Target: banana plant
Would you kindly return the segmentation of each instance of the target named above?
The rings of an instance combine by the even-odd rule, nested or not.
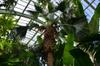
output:
[[[98,55],[99,55],[98,51],[99,53],[99,48],[98,50],[100,40],[99,39],[99,22],[100,14],[98,13],[100,10],[100,3],[95,10],[95,12],[89,24],[86,25],[88,26],[87,30],[83,30],[82,28],[82,32],[81,30],[76,37],[78,37],[79,39],[79,40],[75,42],[78,42],[78,44],[76,48],[70,51],[71,55],[74,57],[75,57],[76,62],[75,60],[75,66],[83,66],[81,65],[86,66],[99,66],[100,61],[99,63],[98,61],[99,61]],[[85,56],[80,55],[83,53],[87,55],[88,56],[83,55]],[[79,37],[78,36],[81,34],[81,36]],[[79,59],[83,59],[83,61],[81,60]],[[79,56],[81,57],[76,57]],[[85,64],[87,65],[84,65]]]

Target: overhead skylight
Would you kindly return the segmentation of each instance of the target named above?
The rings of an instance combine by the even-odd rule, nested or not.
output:
[[[35,10],[33,0],[17,0],[17,4],[15,5],[13,10],[16,11],[13,13],[17,16],[14,17],[17,19],[18,23],[16,24],[23,26],[27,26],[28,25],[31,20],[32,22],[32,17],[28,11],[27,13],[27,10],[31,10],[34,11]],[[100,3],[100,0],[81,0],[81,2],[83,6],[84,12],[87,18],[88,22],[90,21],[94,13],[95,8],[97,7],[98,3]],[[41,34],[35,29],[30,30],[32,31],[29,30],[27,31],[26,38],[22,40],[23,43],[31,45],[35,43],[36,43],[36,37],[34,36]],[[52,0],[52,2],[55,1],[54,3],[56,4],[56,2],[62,1],[60,0]],[[0,8],[1,10],[5,8],[3,7]],[[0,2],[1,4],[3,0],[0,0]],[[0,11],[0,13],[3,13],[3,11]],[[38,0],[34,0],[35,2]],[[39,18],[40,20],[42,19],[40,18]]]
[[[94,13],[95,9],[100,2],[100,0],[81,0],[82,5],[84,10],[84,12],[87,18],[88,22],[90,21]]]

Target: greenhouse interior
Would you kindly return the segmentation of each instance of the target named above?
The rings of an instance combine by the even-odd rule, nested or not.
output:
[[[0,66],[100,66],[100,0],[0,0]]]

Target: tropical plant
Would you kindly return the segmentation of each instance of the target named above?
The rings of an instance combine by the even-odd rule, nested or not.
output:
[[[40,1],[40,0],[38,2],[34,2],[36,10],[37,11],[27,11],[30,12],[33,16],[34,20],[33,19],[33,23],[31,23],[33,27],[37,28],[43,32],[44,32],[43,37],[44,35],[41,49],[42,59],[43,60],[45,60],[45,62],[44,64],[46,64],[46,61],[48,66],[62,66],[63,64],[63,60],[64,62],[64,64],[68,65],[72,65],[73,63],[73,58],[69,53],[69,49],[70,51],[73,47],[74,40],[76,40],[74,36],[76,36],[76,34],[80,32],[85,26],[85,24],[88,24],[84,21],[86,21],[84,14],[84,10],[83,12],[82,9],[82,5],[80,9],[81,2],[77,0],[73,1],[68,1],[64,0],[60,2],[59,1],[56,7],[51,1],[47,0],[47,2],[46,0],[44,5],[44,2],[45,1]],[[39,17],[43,18],[46,21],[42,21],[42,26],[39,26],[38,23],[34,23],[34,21],[38,21],[37,22],[39,21]],[[66,53],[69,57],[70,61],[66,61],[68,57],[67,58]],[[79,27],[80,29],[77,28],[78,25],[82,25],[84,27]],[[67,35],[68,36],[67,40],[66,40],[65,36]],[[73,5],[71,6],[70,7],[70,2]],[[68,44],[69,46],[65,45]],[[59,13],[58,15],[56,14]],[[33,25],[38,25],[36,26]],[[64,49],[65,46],[65,51]],[[80,12],[82,11],[82,13]],[[67,43],[65,42],[67,41]]]
[[[10,40],[14,38],[11,38],[9,39],[6,37],[9,30],[13,28],[12,24],[14,22],[11,17],[10,21],[7,19],[1,17],[1,22],[0,22],[2,26],[0,28],[1,32],[2,30],[0,41],[0,50],[1,48],[0,56],[2,60],[1,60],[0,64],[4,66],[30,66],[34,65],[37,66],[41,66],[47,64],[47,66],[99,66],[100,62],[99,56],[100,54],[99,44],[100,42],[99,35],[100,37],[99,30],[99,21],[100,15],[99,13],[100,9],[100,5],[98,5],[95,11],[95,13],[90,22],[90,23],[87,22],[86,17],[84,14],[84,11],[81,4],[80,0],[63,0],[56,3],[56,5],[50,0],[38,0],[38,2],[31,1],[34,3],[35,11],[32,11],[28,10],[28,11],[33,17],[32,23],[31,21],[28,26],[20,26],[11,31],[10,36],[11,37],[12,35],[15,39],[14,41]],[[22,37],[22,38],[26,35],[27,29],[30,29],[35,28],[43,34],[37,36],[37,44],[33,46],[35,47],[30,48],[26,48],[28,47],[21,45],[19,42],[19,38],[16,36]],[[11,26],[9,27],[8,23],[5,22],[9,22]],[[4,34],[4,36],[2,39],[2,35]],[[3,31],[5,28],[5,32]],[[39,19],[41,18],[42,20]],[[6,28],[5,26],[6,24]],[[13,61],[14,60],[16,61]]]
[[[5,15],[1,15],[0,18],[0,30],[1,34],[0,32],[0,37],[7,35],[8,31],[9,33],[10,31],[14,26],[15,28],[16,22],[16,21],[13,16],[8,14],[3,14]]]
[[[44,1],[48,4],[43,4],[35,3],[38,4],[38,9],[35,5],[36,9],[36,11],[28,11],[31,12],[35,18],[38,18],[39,16],[44,18],[48,23],[45,24],[50,24],[45,27],[44,25],[43,31],[45,28],[44,35],[44,44],[46,45],[42,45],[49,48],[49,43],[53,44],[52,41],[49,36],[52,34],[52,36],[53,40],[57,38],[53,38],[54,34],[53,33],[54,32],[58,31],[60,33],[56,36],[59,36],[60,38],[57,42],[59,42],[60,39],[61,43],[60,41],[61,44],[57,44],[56,42],[55,46],[58,46],[55,48],[54,46],[54,53],[54,57],[53,57],[49,55],[50,57],[47,57],[47,63],[48,61],[47,65],[50,66],[52,66],[54,62],[54,66],[62,66],[63,64],[68,66],[73,65],[74,61],[75,62],[75,66],[90,66],[97,65],[97,62],[94,60],[96,60],[95,56],[94,56],[97,50],[94,50],[94,47],[91,45],[95,45],[98,47],[100,45],[97,46],[98,45],[91,43],[94,42],[93,38],[99,39],[95,36],[98,36],[99,38],[98,29],[99,25],[98,24],[98,20],[100,15],[94,15],[97,14],[99,11],[100,7],[98,6],[92,19],[90,22],[91,23],[88,23],[85,16],[84,15],[84,11],[81,4],[79,0],[69,1],[64,1],[66,0],[62,1],[56,6],[50,6],[53,5],[50,1]],[[56,27],[53,27],[54,29],[59,28],[59,29],[54,31],[51,33],[51,32],[48,31],[51,31],[49,27],[49,26],[53,26],[52,25]],[[78,44],[76,48],[72,50],[70,49],[74,48],[74,42],[78,42],[76,43]],[[68,36],[66,41],[68,42],[66,43],[62,43],[65,40],[65,36],[67,35]],[[69,5],[71,4],[67,4],[69,3],[73,4],[72,7],[69,7]],[[48,11],[45,13],[46,12],[42,12],[47,8]],[[56,15],[57,12],[62,14],[59,14],[60,16],[57,16],[57,13]],[[47,53],[46,55],[48,56],[49,52],[46,52],[43,54]],[[56,16],[58,17],[57,18],[53,18],[53,16]],[[34,12],[36,12],[39,14],[34,14]],[[45,50],[43,48],[42,50],[46,51],[46,47]],[[52,60],[53,61],[49,61],[49,58]],[[63,52],[64,54],[64,58],[62,58],[63,56]],[[63,41],[62,40],[61,42],[61,37],[62,37]],[[40,1],[38,1],[42,3],[44,2]],[[67,59],[71,59],[69,60],[67,62]],[[47,31],[49,32],[47,34],[46,30]],[[70,50],[71,56],[69,53]],[[44,5],[46,6],[44,9]],[[38,24],[38,28],[40,28],[39,26]],[[68,9],[69,8],[69,11],[67,11]],[[79,54],[80,56],[78,59]],[[59,56],[56,55],[59,54]],[[74,57],[75,59],[72,58]],[[92,25],[92,29],[91,27]],[[60,29],[60,31],[58,30]],[[91,40],[92,38],[92,42]],[[85,42],[86,40],[86,44]],[[48,43],[48,47],[47,45]],[[51,48],[53,48],[52,46]],[[65,46],[65,50],[64,48]],[[58,12],[59,11],[61,12]]]
[[[77,47],[79,49],[77,50],[78,49],[71,50],[71,53],[78,61],[80,58],[76,58],[77,56],[77,54],[82,53],[80,52],[85,53],[86,53],[88,57],[87,61],[86,61],[86,57],[84,58],[85,55],[80,57],[82,58],[80,59],[84,59],[83,58],[85,59],[82,61],[82,64],[78,65],[78,66],[82,65],[80,66],[84,65],[83,66],[85,65],[83,64],[86,64],[85,66],[98,66],[100,65],[99,63],[100,63],[99,61],[98,63],[99,59],[97,56],[97,54],[100,55],[98,54],[99,48],[98,47],[100,46],[99,43],[100,42],[99,37],[99,22],[100,14],[96,14],[100,11],[100,4],[99,4],[96,9],[95,12],[95,13],[92,18],[89,24],[87,24],[88,26],[87,30],[88,30],[85,34],[84,31],[82,35],[83,35],[82,39],[80,36],[79,40],[80,39],[78,42],[79,43]],[[87,64],[86,63],[88,62],[90,63]],[[83,63],[84,61],[85,61],[85,63]],[[74,53],[76,54],[73,54]],[[89,60],[90,59],[92,60]]]
[[[11,30],[16,26],[16,21],[13,16],[8,14],[3,14],[5,15],[0,16],[0,60],[1,58],[0,62],[0,66],[33,66],[31,65],[39,66],[38,62],[37,57],[32,50],[33,49],[30,49],[26,46],[20,43],[18,38],[15,38],[17,39],[13,41],[10,37],[12,36],[8,34],[12,31]],[[36,63],[38,64],[35,64]]]

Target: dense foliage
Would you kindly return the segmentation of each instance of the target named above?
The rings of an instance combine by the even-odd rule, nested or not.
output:
[[[32,53],[35,53],[31,50],[33,49],[30,49],[26,46],[20,43],[18,39],[16,37],[16,40],[14,41],[8,37],[9,32],[11,32],[11,30],[15,27],[16,23],[16,21],[12,15],[8,15],[8,14],[0,16],[0,66],[32,66],[33,64],[36,66],[37,66],[39,65],[34,63],[38,63],[39,62],[35,60],[37,59],[35,54]]]
[[[10,14],[5,14],[0,16],[0,66],[41,66],[46,64],[49,66],[99,66],[100,64],[100,58],[99,60],[100,52],[100,38],[99,29],[100,7],[100,3],[95,10],[95,12],[90,22],[88,23],[81,3],[80,0],[63,0],[59,2],[55,5],[51,0],[38,0],[38,2],[34,2],[35,11],[28,10],[29,13],[33,16],[33,20],[27,25],[29,26],[20,26],[16,28],[16,21],[12,15]],[[27,46],[21,43],[20,42],[21,39],[19,38],[24,38],[25,34],[26,36],[27,29],[31,30],[33,28],[34,28],[41,32],[39,33],[43,33],[42,35],[38,35],[37,38],[37,43],[33,46],[35,47],[30,48]],[[17,1],[12,0],[14,2],[9,3],[6,2],[11,0],[7,0],[8,1],[4,1],[4,3],[0,5],[3,6],[5,6],[9,11],[9,8]],[[42,17],[45,21],[41,21],[38,17]],[[6,6],[10,5],[9,6],[9,7]],[[41,24],[41,25],[39,24],[40,22]]]

